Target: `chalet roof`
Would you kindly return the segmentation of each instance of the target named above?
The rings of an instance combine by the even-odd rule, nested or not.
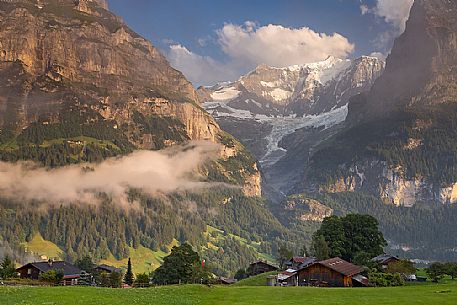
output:
[[[349,276],[359,274],[365,270],[361,267],[348,262],[338,257],[337,257],[326,260],[317,262],[314,264],[319,264],[324,266],[344,275]]]
[[[317,261],[315,257],[306,257],[303,262],[299,265],[299,268],[302,268],[312,264]]]
[[[287,269],[287,270],[280,273],[277,277],[279,281],[285,280],[297,274],[297,271],[293,269]]]
[[[368,278],[360,274],[358,275],[357,275],[351,278],[354,280],[365,286],[368,286],[369,282]]]
[[[273,265],[268,263],[269,262],[259,260],[259,261],[254,262],[250,264],[251,266],[255,265],[259,265],[259,264],[268,266],[275,269],[277,269],[279,268]]]
[[[25,268],[28,268],[33,267],[37,269],[41,272],[46,272],[52,270],[63,270],[64,274],[64,278],[65,277],[79,276],[80,275],[82,271],[77,267],[67,262],[61,261],[57,261],[53,262],[35,262],[27,264],[17,269],[18,270]]]
[[[390,260],[398,260],[400,259],[396,257],[391,255],[385,254],[381,254],[383,255],[376,256],[376,257],[372,259],[372,261],[378,263],[383,264],[389,261]]]
[[[116,267],[104,264],[102,264],[100,265],[95,268],[100,269],[101,269],[111,273],[114,272],[121,272],[121,269],[120,268],[116,268]]]
[[[293,263],[298,263],[300,264],[304,262],[306,258],[304,257],[294,257],[289,260],[289,261]]]

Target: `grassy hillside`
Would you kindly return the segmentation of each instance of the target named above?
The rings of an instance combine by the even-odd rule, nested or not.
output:
[[[132,247],[129,247],[129,255],[131,259],[132,263],[133,269],[134,274],[143,273],[148,273],[158,268],[163,262],[163,258],[169,254],[169,251],[173,246],[178,245],[178,240],[173,240],[170,244],[165,247],[169,250],[165,252],[160,250],[156,251],[152,251],[151,249],[141,246],[136,249]],[[128,258],[117,260],[112,254],[108,258],[100,261],[101,264],[106,264],[114,266],[120,268],[126,267],[128,262]]]
[[[236,286],[266,286],[267,281],[267,277],[271,275],[275,275],[279,273],[274,271],[272,272],[270,272],[261,274],[244,279],[233,285]]]
[[[215,250],[216,252],[220,248],[216,245],[222,241],[227,240],[231,238],[239,242],[241,245],[246,246],[254,251],[258,259],[270,262],[275,262],[275,258],[271,254],[263,253],[260,248],[261,244],[260,242],[255,242],[247,240],[247,239],[231,233],[224,234],[226,233],[224,231],[208,225],[207,230],[204,234],[205,237],[208,241],[206,249]]]
[[[33,238],[28,242],[24,242],[23,245],[26,251],[31,254],[38,257],[45,257],[50,258],[59,259],[63,258],[63,252],[58,246],[53,243],[49,241],[44,240],[42,236],[38,233],[33,236]]]
[[[172,286],[144,289],[110,289],[86,287],[56,287],[52,288],[44,287],[37,288],[27,287],[0,287],[0,304],[4,305],[23,304],[41,304],[80,305],[93,304],[102,305],[107,304],[111,305],[124,304],[185,305],[197,304],[202,305],[241,305],[248,304],[275,305],[279,304],[288,305],[300,304],[331,305],[335,304],[366,305],[391,305],[402,304],[429,305],[433,304],[448,305],[456,305],[457,295],[457,281],[435,285],[431,284],[389,288],[319,288],[297,287],[235,287],[177,286]]]

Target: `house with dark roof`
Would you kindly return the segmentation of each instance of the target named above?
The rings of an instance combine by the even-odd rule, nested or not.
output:
[[[29,263],[15,270],[20,274],[20,278],[38,280],[40,275],[51,270],[60,270],[64,273],[63,282],[64,284],[77,285],[78,280],[81,276],[81,270],[75,266],[67,262],[63,261],[54,261],[50,260],[46,262],[37,262]]]
[[[299,285],[338,287],[366,286],[369,282],[361,274],[364,270],[363,268],[348,262],[338,257],[316,262],[297,271],[298,277]]]
[[[386,254],[382,254],[373,258],[372,261],[382,266],[383,269],[387,269],[389,265],[399,261],[401,260],[398,257]]]
[[[101,264],[94,268],[95,271],[100,273],[104,272],[109,274],[114,273],[112,272],[122,273],[122,269],[114,267],[114,266],[107,265],[105,264]]]
[[[256,261],[258,262],[251,263],[249,267],[248,268],[248,272],[250,276],[254,276],[260,274],[275,271],[279,270],[278,269],[278,267],[272,265],[265,261]]]
[[[301,269],[309,265],[310,265],[316,261],[316,258],[312,257],[292,257],[290,260],[285,263],[286,267],[289,269],[294,269],[296,270]]]

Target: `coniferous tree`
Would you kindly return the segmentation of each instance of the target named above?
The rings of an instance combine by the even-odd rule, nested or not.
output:
[[[0,265],[0,278],[7,279],[15,276],[16,274],[14,263],[12,259],[7,255],[8,256],[5,256],[1,264]]]
[[[132,285],[134,281],[134,277],[132,267],[131,260],[129,257],[128,262],[127,271],[124,277],[124,282],[129,285]]]

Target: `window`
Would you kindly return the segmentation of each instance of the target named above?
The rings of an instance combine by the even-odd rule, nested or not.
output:
[[[32,273],[32,268],[28,268],[27,273],[29,275],[33,274]]]

